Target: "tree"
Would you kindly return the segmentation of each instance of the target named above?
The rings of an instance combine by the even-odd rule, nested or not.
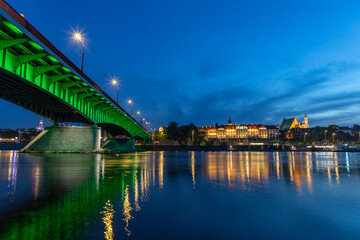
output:
[[[173,121],[171,121],[168,126],[166,130],[167,139],[174,140],[176,140],[176,142],[179,138],[179,128],[178,125],[180,124]]]

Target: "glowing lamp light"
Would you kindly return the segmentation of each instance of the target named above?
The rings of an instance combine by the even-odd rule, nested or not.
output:
[[[73,38],[78,41],[83,41],[83,36],[80,34],[82,33],[76,32],[73,34]]]
[[[110,82],[114,85],[118,85],[118,81],[115,79],[114,79]]]

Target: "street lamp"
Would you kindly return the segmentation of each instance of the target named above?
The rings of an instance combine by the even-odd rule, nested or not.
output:
[[[83,71],[83,67],[84,55],[85,39],[85,37],[79,32],[75,32],[73,35],[74,40],[82,43],[82,54],[81,67],[81,71]]]
[[[134,117],[133,110],[133,101],[132,100],[128,100],[128,104],[132,105],[131,106],[131,116]]]
[[[333,142],[335,142],[335,139],[334,141],[335,135],[337,133],[334,133],[332,134],[333,138]]]
[[[139,111],[137,111],[137,115],[139,116],[139,121],[141,121],[141,112]]]
[[[117,78],[112,78],[111,80],[111,84],[117,88],[117,95],[116,102],[119,103],[119,99],[118,101],[119,95],[119,83]]]
[[[325,142],[326,140],[326,136],[327,130],[325,130],[324,134],[325,132]]]
[[[192,130],[192,145],[194,145],[194,130]]]

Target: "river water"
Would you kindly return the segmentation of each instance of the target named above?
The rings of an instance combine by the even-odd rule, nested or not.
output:
[[[13,151],[0,151],[0,239],[201,239],[360,239],[360,153],[284,152],[148,152],[132,154],[111,155],[89,154],[24,154]]]

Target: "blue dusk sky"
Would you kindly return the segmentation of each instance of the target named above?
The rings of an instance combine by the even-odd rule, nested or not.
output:
[[[249,123],[280,124],[283,118],[296,116],[302,120],[304,113],[308,114],[310,126],[333,124],[347,125],[360,124],[360,1],[300,1],[278,0],[271,1],[193,0],[172,1],[166,0],[70,0],[55,1],[43,0],[8,0],[9,3],[71,60],[79,66],[81,58],[81,46],[74,44],[71,38],[72,29],[80,29],[86,34],[87,44],[84,62],[84,72],[115,99],[117,91],[108,84],[112,75],[121,78],[120,99],[124,108],[131,109],[124,103],[130,98],[134,100],[134,110],[140,110],[144,118],[150,119],[152,127],[157,128],[173,120],[183,124],[193,123],[202,126],[226,123],[230,114],[234,123]],[[32,127],[38,124],[40,117],[0,99],[1,116],[0,128]]]

